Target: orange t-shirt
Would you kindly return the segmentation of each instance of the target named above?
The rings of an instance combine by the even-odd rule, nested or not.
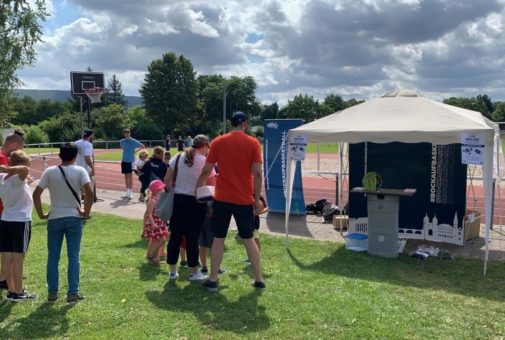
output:
[[[262,163],[261,150],[260,143],[254,138],[240,131],[233,131],[229,133],[218,137],[213,142],[207,158],[207,162],[213,164],[217,163],[218,167],[218,174],[215,189],[214,198],[219,201],[242,205],[249,205],[254,203],[253,196],[253,186],[252,163]]]

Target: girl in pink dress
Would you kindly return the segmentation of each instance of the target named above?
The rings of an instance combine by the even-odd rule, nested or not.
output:
[[[142,237],[150,240],[147,251],[147,257],[150,263],[159,267],[160,263],[159,254],[161,249],[163,249],[169,236],[169,232],[167,226],[167,222],[160,219],[155,213],[156,208],[159,199],[159,195],[165,187],[165,184],[160,180],[153,180],[149,186],[150,195],[146,202],[146,210],[144,216],[144,224]]]

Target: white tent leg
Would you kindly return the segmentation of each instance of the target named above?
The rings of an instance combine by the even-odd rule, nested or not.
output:
[[[493,222],[492,219],[492,189],[493,153],[493,147],[488,145],[486,148],[486,157],[484,165],[484,172],[483,176],[484,182],[485,206],[486,223],[485,224],[485,253],[483,275],[485,276],[487,273],[487,266],[489,255],[489,248],[490,230]]]
[[[294,181],[294,176],[296,169],[296,162],[288,157],[286,161],[287,163],[287,178],[286,197],[285,220],[285,245],[287,249],[289,246],[289,222],[291,202],[292,197],[292,193]]]

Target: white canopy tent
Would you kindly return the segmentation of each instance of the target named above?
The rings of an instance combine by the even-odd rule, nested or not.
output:
[[[349,108],[314,121],[289,131],[288,138],[298,135],[306,135],[309,142],[318,143],[334,143],[338,142],[357,143],[364,142],[385,143],[394,142],[413,143],[428,142],[434,144],[446,144],[461,143],[462,134],[473,133],[483,135],[485,144],[485,162],[483,168],[483,178],[485,198],[486,234],[484,269],[484,276],[486,272],[489,251],[488,246],[491,223],[492,197],[493,156],[494,150],[500,150],[500,141],[498,125],[484,117],[481,113],[452,106],[437,102],[418,95],[412,91],[396,90],[377,98]],[[288,159],[287,172],[286,212],[290,211],[295,166],[295,161]],[[286,242],[289,234],[289,213],[285,214]]]

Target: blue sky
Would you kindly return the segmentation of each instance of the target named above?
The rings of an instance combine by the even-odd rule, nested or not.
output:
[[[81,71],[90,66],[93,70],[104,72],[107,79],[116,73],[126,95],[138,95],[149,63],[168,52],[182,54],[191,61],[198,74],[222,74],[226,76],[253,76],[258,84],[257,94],[264,103],[276,101],[283,105],[300,92],[321,99],[332,92],[345,98],[370,99],[396,88],[408,88],[436,100],[454,96],[473,96],[486,93],[494,100],[505,100],[505,0],[466,1],[462,0],[269,0],[241,1],[221,0],[212,2],[199,0],[48,0],[46,5],[52,14],[44,25],[44,42],[37,45],[37,63],[18,72],[25,88],[46,89],[69,89],[69,71]]]

